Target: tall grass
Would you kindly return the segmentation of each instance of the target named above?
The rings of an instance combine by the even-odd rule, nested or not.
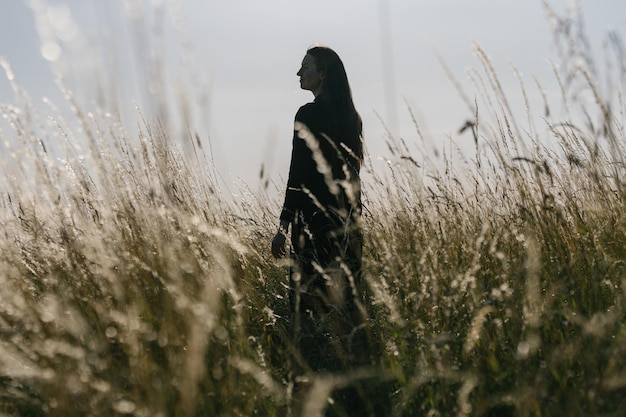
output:
[[[331,408],[334,389],[366,380],[376,387],[370,402],[388,404],[387,416],[622,416],[626,411],[626,214],[624,104],[620,94],[601,93],[600,76],[587,66],[555,65],[565,117],[546,100],[541,110],[527,105],[526,114],[516,114],[485,52],[475,46],[479,67],[469,72],[477,98],[469,107],[470,118],[461,137],[477,143],[473,166],[462,169],[447,162],[444,171],[425,170],[429,155],[411,155],[402,139],[389,138],[392,151],[387,172],[374,172],[365,187],[365,271],[370,330],[377,349],[369,368],[339,375],[308,375],[312,387],[304,401],[304,416],[311,417]],[[277,225],[278,203],[244,188],[241,199],[223,197],[203,140],[189,130],[183,152],[166,125],[150,119],[131,130],[114,113],[74,104],[76,121],[66,122],[52,107],[44,122],[16,84],[16,105],[2,105],[1,111],[13,130],[2,135],[20,141],[18,146],[7,145],[3,167],[0,255],[0,411],[5,415],[270,416],[294,415],[293,385],[288,366],[286,265],[270,259],[268,245]],[[571,32],[561,32],[555,28],[556,39],[573,47],[562,58],[564,63],[593,61]],[[66,141],[62,160],[52,154],[50,144]],[[520,95],[530,103],[529,92],[520,76]],[[624,79],[623,61],[611,76]],[[75,149],[75,142],[88,144],[83,152]]]

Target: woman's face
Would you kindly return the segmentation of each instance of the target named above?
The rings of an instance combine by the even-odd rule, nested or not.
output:
[[[317,97],[321,90],[321,89],[325,74],[322,72],[318,71],[314,57],[309,54],[306,54],[302,62],[301,67],[297,74],[300,78],[300,85],[302,89],[311,91]]]

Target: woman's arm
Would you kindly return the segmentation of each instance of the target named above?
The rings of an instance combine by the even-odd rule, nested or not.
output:
[[[281,220],[279,228],[277,232],[272,241],[271,246],[272,253],[275,258],[279,258],[284,257],[286,253],[285,246],[287,234],[288,233],[289,223],[287,220]]]
[[[294,124],[294,133],[292,143],[292,149],[290,165],[284,202],[280,216],[280,224],[279,229],[272,241],[271,247],[273,256],[277,259],[286,255],[285,247],[286,239],[289,228],[289,224],[293,222],[295,214],[298,209],[302,209],[304,198],[301,188],[306,178],[311,175],[311,165],[313,162],[310,150],[303,139],[299,138],[295,126],[299,123],[307,125],[311,122],[312,104],[301,106],[296,115]]]

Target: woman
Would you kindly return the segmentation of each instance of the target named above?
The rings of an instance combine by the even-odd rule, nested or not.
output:
[[[367,352],[363,327],[364,319],[360,297],[362,237],[360,226],[361,205],[359,172],[363,154],[361,119],[353,104],[351,91],[342,61],[331,48],[316,45],[308,50],[298,72],[301,88],[312,92],[315,100],[301,107],[296,114],[290,167],[285,198],[280,218],[279,229],[272,241],[272,254],[277,258],[285,256],[286,236],[291,225],[290,330],[297,353],[296,359],[304,368],[316,371],[340,371],[367,362]]]

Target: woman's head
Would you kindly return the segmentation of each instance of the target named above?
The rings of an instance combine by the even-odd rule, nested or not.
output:
[[[330,96],[351,95],[350,89],[345,69],[343,64],[337,53],[330,48],[325,46],[313,46],[307,50],[307,53],[303,61],[303,67],[298,74],[302,77],[301,73],[304,75],[310,75],[311,79],[317,81],[313,86],[318,88],[316,97],[321,94],[330,95]],[[305,65],[312,70],[307,73],[304,69]],[[311,90],[315,94],[316,90]]]
[[[299,72],[301,88],[312,91],[318,101],[325,103],[331,110],[331,114],[334,119],[334,123],[344,137],[340,139],[350,146],[357,155],[361,156],[361,119],[354,105],[351,90],[343,63],[335,51],[325,46],[313,46],[308,49]]]

